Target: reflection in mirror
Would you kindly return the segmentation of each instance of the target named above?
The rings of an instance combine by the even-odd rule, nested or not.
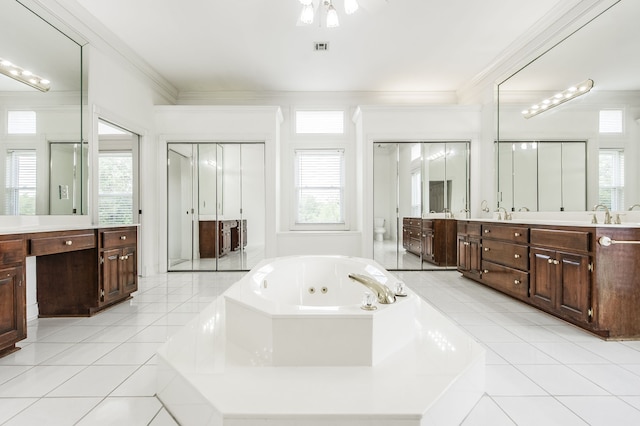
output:
[[[637,18],[640,14],[640,1],[619,1],[607,10],[499,85],[498,140],[507,144],[499,143],[497,151],[498,205],[512,211],[525,206],[533,210],[536,203],[539,211],[582,211],[596,204],[604,204],[613,210],[625,208],[615,200],[625,199],[627,206],[640,201],[640,178],[637,165],[640,160],[640,135],[635,121],[640,117],[640,56],[636,54],[640,46],[637,29]],[[555,94],[585,79],[594,80],[594,87],[589,93],[527,119],[522,113],[544,99],[552,99]],[[616,175],[615,197],[606,184],[612,179],[598,179],[602,174],[611,172],[607,161],[598,163],[599,152],[609,149],[622,153],[627,160],[627,168],[620,169],[622,176]],[[517,150],[520,143],[539,141],[535,159],[532,151]],[[527,177],[535,168],[533,161],[537,162],[537,192],[532,190],[531,177]],[[565,142],[560,145],[542,145],[540,141]],[[511,150],[511,141],[518,141]]]
[[[88,177],[88,172],[87,167],[88,161],[88,152],[87,145],[78,143],[68,142],[50,142],[50,149],[49,200],[50,205],[49,209],[49,213],[53,215],[66,215],[77,214],[83,198],[86,199],[86,190],[88,187],[88,183],[81,180],[82,176]],[[85,197],[82,196],[84,190]]]
[[[451,218],[465,218],[468,210],[469,188],[468,182],[469,142],[376,142],[373,146],[374,171],[373,175],[374,229],[374,259],[389,269],[418,270],[456,267],[455,221]]]
[[[98,224],[103,225],[121,225],[138,223],[138,163],[139,135],[133,133],[118,126],[99,119],[98,128],[98,144],[99,150],[98,173]]]
[[[82,196],[86,188],[80,176],[57,183],[49,181],[50,176],[57,178],[62,176],[59,170],[65,166],[53,164],[55,170],[49,170],[50,159],[56,159],[63,147],[54,142],[63,141],[78,144],[82,142],[81,119],[82,109],[81,46],[54,27],[16,1],[1,1],[0,7],[0,66],[6,71],[14,65],[46,79],[49,91],[42,91],[0,73],[0,109],[6,115],[0,122],[8,124],[0,133],[0,162],[7,172],[0,173],[0,188],[2,199],[0,206],[0,214],[17,215],[75,214],[86,214],[87,198]],[[78,153],[76,173],[82,173],[86,169],[81,162],[87,158]],[[50,155],[50,147],[59,150]],[[64,156],[63,161],[68,161],[68,157]]]
[[[584,211],[586,207],[586,143],[581,141],[565,142],[539,141],[501,141],[497,150],[499,156],[498,183],[500,190],[498,194],[498,206],[510,211]]]
[[[249,270],[264,258],[265,234],[264,143],[168,143],[168,269],[172,271],[197,270],[213,271],[224,270]]]

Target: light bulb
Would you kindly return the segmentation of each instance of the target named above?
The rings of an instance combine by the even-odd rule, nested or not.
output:
[[[336,9],[331,4],[328,6],[327,13],[327,19],[326,24],[328,28],[340,27],[339,26],[339,21]]]
[[[305,5],[303,8],[300,19],[302,23],[306,24],[310,24],[313,23],[314,17],[313,5],[310,3],[309,5]]]
[[[357,0],[345,0],[344,3],[345,13],[349,15],[354,13],[355,12],[359,9],[359,4],[358,6]]]

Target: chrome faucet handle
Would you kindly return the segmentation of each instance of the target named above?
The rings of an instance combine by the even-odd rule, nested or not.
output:
[[[592,217],[591,223],[594,224],[598,224],[598,221],[595,213],[588,213],[593,216]]]

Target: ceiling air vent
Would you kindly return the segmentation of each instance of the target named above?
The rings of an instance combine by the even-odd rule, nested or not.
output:
[[[314,45],[314,50],[317,51],[327,51],[329,47],[329,43],[327,42],[315,42]]]

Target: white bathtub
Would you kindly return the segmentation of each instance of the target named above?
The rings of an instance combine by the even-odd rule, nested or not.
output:
[[[328,256],[273,259],[261,264],[233,285],[165,343],[157,352],[157,395],[170,413],[184,426],[262,426],[268,424],[305,426],[330,425],[377,426],[400,425],[406,426],[459,425],[484,393],[485,352],[483,347],[441,313],[408,289],[407,296],[390,305],[379,305],[375,311],[360,310],[361,297],[367,287],[345,278],[349,271],[374,276],[392,287],[398,279],[370,260]],[[310,285],[317,288],[313,294],[308,292]],[[326,293],[318,292],[323,286],[327,286]]]
[[[395,290],[400,281],[375,262],[369,259],[335,256],[296,256],[263,261],[225,293],[227,337],[229,341],[252,353],[260,354],[265,363],[275,366],[373,366],[411,341],[415,335],[415,314],[419,298],[409,290],[406,297],[397,297],[394,304],[376,304],[377,309],[370,311],[361,309],[364,294],[371,290],[348,277],[350,273],[365,275]]]

